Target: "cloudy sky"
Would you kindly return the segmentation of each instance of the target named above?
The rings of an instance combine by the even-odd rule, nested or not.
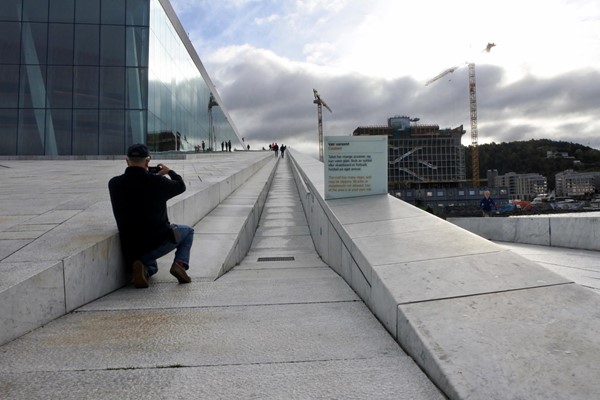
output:
[[[420,123],[438,124],[443,128],[464,125],[463,145],[471,144],[467,62],[476,62],[479,143],[500,142],[546,138],[579,143],[600,149],[600,0],[507,0],[499,1],[477,0],[170,0],[240,133],[254,149],[275,141],[314,154],[318,153],[317,108],[313,101],[314,87],[334,112],[324,111],[324,135],[350,135],[357,126],[385,125],[389,116],[404,115],[420,118]],[[455,72],[427,86],[425,82],[452,66],[460,66]],[[490,53],[482,52],[488,42],[497,44]]]

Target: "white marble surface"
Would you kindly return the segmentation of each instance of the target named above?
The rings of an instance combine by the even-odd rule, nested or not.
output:
[[[550,240],[544,231],[554,233],[547,220],[540,219],[472,218],[473,222],[485,236],[479,236],[388,196],[377,196],[329,201],[322,200],[323,165],[292,152],[299,165],[297,188],[308,193],[303,200],[318,251],[327,261],[331,248],[318,243],[329,243],[337,249],[336,241],[319,237],[325,227],[329,236],[336,234],[341,238],[343,263],[352,267],[343,266],[337,270],[350,284],[388,330],[446,394],[451,399],[535,399],[558,398],[588,399],[591,394],[600,392],[600,385],[594,377],[599,372],[592,360],[598,357],[600,324],[594,316],[600,307],[600,296],[572,282],[571,278],[557,274],[488,240],[493,234],[510,239],[523,238],[538,241]],[[358,290],[353,282],[358,274],[364,278],[364,284]],[[563,372],[573,370],[578,374],[572,378]]]
[[[65,314],[66,310],[65,299],[65,289],[63,277],[63,262],[33,263],[0,263],[0,275],[2,282],[0,288],[0,345],[29,332],[48,322]]]
[[[521,243],[593,250],[600,250],[600,219],[594,211],[589,213],[580,213],[532,216],[527,216],[504,218],[452,218],[448,221],[487,239],[509,242]]]
[[[390,398],[405,400],[442,400],[444,396],[385,330],[352,289],[305,245],[310,236],[296,229],[309,223],[297,219],[273,218],[275,208],[296,207],[299,203],[286,166],[281,164],[265,205],[269,219],[260,219],[261,230],[248,254],[237,267],[216,281],[195,280],[185,286],[166,280],[153,281],[149,289],[141,290],[125,287],[2,347],[0,362],[0,385],[8,398],[142,398],[146,399],[177,398],[237,399]],[[293,255],[294,261],[258,262],[259,258],[275,255]],[[287,222],[296,225],[265,227],[264,221]],[[192,268],[201,263],[202,254],[192,254]]]
[[[27,263],[34,265],[61,265],[61,273],[57,275],[62,281],[62,313],[70,311],[127,284],[128,274],[122,263],[116,226],[110,205],[107,184],[111,177],[122,173],[127,164],[122,160],[15,161],[5,160],[0,175],[0,185],[3,189],[0,195],[0,269],[4,264]],[[270,159],[265,152],[238,152],[214,157],[193,157],[188,160],[169,160],[166,164],[182,175],[188,188],[185,193],[169,201],[168,212],[173,222],[193,225],[213,209],[236,189],[253,178]],[[44,309],[46,302],[55,303],[44,296],[40,289],[40,297],[22,290],[11,294],[13,303],[20,305],[14,312]],[[242,221],[237,232],[243,240],[234,239],[226,244],[227,248],[221,243],[210,248],[229,256],[235,246],[237,256],[232,258],[234,264],[240,261],[240,242],[247,249],[249,245],[248,232],[239,233],[246,224]],[[23,329],[11,329],[11,332],[22,332],[41,325],[58,316],[54,311],[40,317],[38,311],[32,311],[29,316],[19,318],[28,321]],[[13,269],[11,273],[0,275],[0,289],[7,282],[22,279],[26,288],[28,277],[21,277]],[[264,184],[250,185],[247,196],[257,196]],[[4,309],[3,319],[15,318],[11,309]],[[237,205],[236,209],[251,211],[252,207]],[[0,344],[17,336],[4,335]],[[222,259],[218,264],[217,274],[224,264]],[[244,214],[236,211],[241,219]],[[263,182],[268,175],[262,175]]]
[[[600,254],[595,251],[556,247],[540,246],[519,243],[495,242],[503,247],[524,257],[541,266],[600,294]]]

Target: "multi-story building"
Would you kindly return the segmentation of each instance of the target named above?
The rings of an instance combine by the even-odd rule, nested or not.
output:
[[[475,188],[468,185],[466,180],[464,148],[461,144],[461,139],[465,131],[462,125],[455,128],[440,129],[438,125],[417,123],[418,119],[414,119],[406,116],[396,116],[388,119],[388,126],[357,127],[353,133],[354,136],[369,135],[384,135],[388,137],[388,185],[389,193],[410,203],[448,212],[448,208],[478,210],[479,202],[483,195],[484,188]],[[507,204],[507,190],[502,187],[491,189],[497,205]]]
[[[203,141],[212,144],[231,140],[233,147],[243,148],[240,137],[216,90],[168,0],[13,0],[1,2],[0,21],[0,155],[121,155],[129,145],[136,142],[146,143],[154,150],[190,150]]]
[[[555,192],[556,196],[564,197],[565,196],[585,196],[594,193],[597,188],[597,183],[600,178],[600,172],[576,172],[571,169],[555,174]]]
[[[390,190],[410,187],[416,184],[441,185],[465,181],[465,162],[464,149],[461,143],[461,138],[465,131],[462,126],[450,129],[440,129],[438,125],[417,124],[418,119],[412,119],[406,116],[396,116],[388,119],[388,126],[359,127],[353,132],[353,136],[370,135],[388,135],[388,179]]]
[[[503,175],[496,176],[494,184],[498,187],[506,187],[508,191],[508,198],[511,200],[531,200],[539,194],[547,193],[547,178],[539,174],[535,173],[519,174],[512,172]]]

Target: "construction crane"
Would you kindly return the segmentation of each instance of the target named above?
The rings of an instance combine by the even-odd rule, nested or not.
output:
[[[313,89],[314,99],[313,104],[317,104],[318,114],[318,123],[319,145],[319,159],[322,163],[323,159],[323,138],[322,117],[322,109],[323,105],[329,112],[332,112],[331,108],[327,104],[320,96],[316,89]]]
[[[475,188],[479,187],[480,182],[479,173],[479,159],[478,138],[477,115],[476,84],[475,64],[471,62],[472,63],[467,63],[468,67],[469,91],[470,118],[471,132],[471,143],[472,149],[471,153],[472,171],[472,183]],[[455,71],[460,66],[454,66],[443,71],[425,83],[426,86]],[[496,44],[488,42],[486,46],[482,51],[489,53]]]
[[[471,151],[472,181],[473,186],[477,188],[480,184],[479,173],[479,162],[478,139],[477,116],[476,85],[475,63],[468,63],[469,93],[470,116],[471,134],[471,144],[472,148]],[[457,70],[461,66],[455,66],[442,71],[442,72],[426,82],[426,86]]]

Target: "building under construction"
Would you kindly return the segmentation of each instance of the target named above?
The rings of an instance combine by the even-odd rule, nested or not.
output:
[[[465,151],[461,143],[462,136],[466,133],[462,125],[455,128],[440,129],[438,125],[418,124],[418,119],[405,116],[396,116],[388,119],[388,126],[359,127],[353,132],[353,136],[370,135],[384,135],[388,137],[388,191],[391,195],[445,217],[449,215],[480,215],[479,202],[485,189],[466,181]],[[503,187],[490,188],[496,205],[500,207],[508,202],[507,190]]]
[[[440,129],[438,125],[417,123],[418,119],[412,119],[406,116],[395,116],[388,119],[388,126],[357,127],[353,133],[354,136],[375,135],[388,135],[388,189],[390,193],[400,189],[447,186],[451,184],[455,186],[466,181],[464,148],[461,144],[461,136],[466,133],[462,125],[455,128]]]

